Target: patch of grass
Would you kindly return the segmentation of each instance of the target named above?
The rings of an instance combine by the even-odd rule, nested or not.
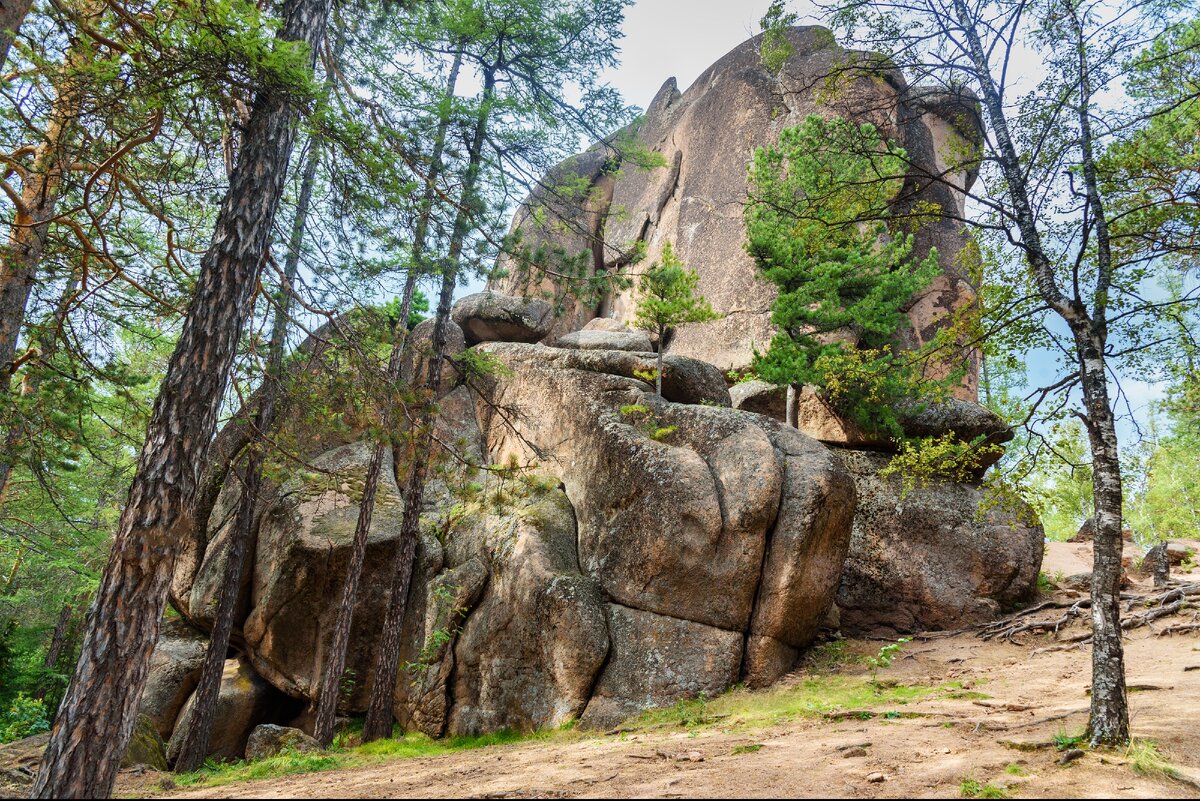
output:
[[[1073,735],[1061,730],[1052,737],[1057,750],[1062,751],[1074,748],[1086,748],[1088,743],[1086,732],[1083,732]]]
[[[813,718],[828,714],[863,710],[866,717],[879,716],[892,719],[905,716],[893,708],[960,689],[962,684],[933,685],[873,684],[868,676],[811,676],[793,684],[757,691],[737,687],[711,700],[701,698],[680,702],[671,707],[647,711],[627,722],[626,727],[639,729],[672,726],[691,728],[715,725],[757,727],[774,725],[801,718]]]
[[[1133,739],[1127,747],[1125,755],[1130,761],[1131,766],[1135,772],[1141,775],[1176,780],[1180,778],[1180,774],[1177,768],[1165,757],[1158,750],[1156,743],[1152,740]]]
[[[982,784],[974,779],[969,778],[964,780],[960,783],[959,790],[961,796],[967,798],[989,798],[996,799],[1009,798],[1008,793],[1004,788],[991,784]]]
[[[454,737],[436,740],[420,734],[409,734],[353,747],[336,745],[326,752],[312,753],[285,752],[275,757],[253,762],[216,763],[211,761],[195,772],[177,775],[174,780],[178,786],[216,786],[239,782],[361,766],[389,760],[428,757],[497,745],[552,739],[568,729],[558,729],[525,734],[505,730],[487,735],[472,737]]]
[[[1026,770],[1020,765],[1016,763],[1009,763],[1005,769],[1005,773],[1015,776],[1026,776]]]
[[[862,664],[864,660],[863,655],[853,653],[850,648],[850,642],[846,640],[832,640],[810,648],[804,656],[803,665],[809,671],[816,674],[823,674],[836,673],[846,666],[856,664]]]
[[[764,745],[757,743],[753,744],[739,745],[733,748],[731,752],[734,755],[753,753],[760,751]]]

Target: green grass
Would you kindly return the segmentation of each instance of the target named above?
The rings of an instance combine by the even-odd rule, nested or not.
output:
[[[764,746],[758,742],[754,744],[738,745],[732,749],[731,754],[736,755],[754,753],[762,749]]]
[[[1053,736],[1053,740],[1056,748],[1060,751],[1064,751],[1074,748],[1086,747],[1088,742],[1086,732],[1082,732],[1078,734],[1072,735],[1064,731],[1060,731]]]
[[[1016,763],[1011,763],[1006,766],[1005,771],[1007,774],[1020,777],[1026,775],[1026,770],[1020,765]]]
[[[1176,780],[1180,778],[1180,772],[1158,750],[1155,742],[1151,740],[1133,739],[1127,747],[1125,755],[1130,761],[1131,766],[1136,773],[1146,776]]]
[[[803,664],[808,671],[817,674],[825,674],[834,673],[849,665],[864,664],[865,656],[851,651],[849,640],[832,640],[810,648],[804,657]]]
[[[456,737],[434,740],[422,734],[409,734],[353,747],[335,747],[324,753],[308,753],[286,752],[278,756],[253,762],[209,763],[195,772],[177,775],[174,780],[178,786],[217,786],[232,783],[369,765],[390,760],[437,756],[461,751],[514,743],[545,740],[561,736],[574,727],[565,725],[561,730],[549,730],[528,734],[506,731],[475,737]]]
[[[991,784],[982,784],[974,779],[966,779],[960,783],[959,789],[960,795],[966,798],[983,798],[998,799],[1009,798],[1008,793],[1004,788]]]
[[[810,676],[797,684],[760,691],[750,691],[739,686],[713,699],[700,698],[680,702],[670,707],[647,711],[627,722],[626,728],[635,729],[674,726],[689,728],[716,726],[758,727],[775,725],[797,719],[819,717],[826,714],[859,710],[872,711],[886,719],[905,717],[904,713],[889,709],[929,698],[962,691],[961,683],[955,682],[943,685],[873,684],[868,676]]]

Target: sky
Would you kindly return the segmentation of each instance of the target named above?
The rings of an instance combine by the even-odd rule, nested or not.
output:
[[[758,33],[760,20],[770,4],[770,0],[639,0],[628,8],[624,27],[625,37],[621,42],[622,64],[606,76],[612,85],[621,91],[627,102],[645,108],[668,77],[675,77],[681,91],[685,90],[700,74],[726,53]],[[791,10],[803,15],[810,5],[804,1],[791,3]],[[801,20],[801,24],[814,22],[811,17]]]

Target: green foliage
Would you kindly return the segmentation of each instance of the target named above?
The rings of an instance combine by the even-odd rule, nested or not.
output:
[[[47,710],[43,701],[29,697],[23,694],[19,694],[0,708],[0,743],[7,743],[50,730],[50,724]]]
[[[1055,732],[1053,739],[1056,748],[1060,751],[1065,751],[1074,748],[1087,747],[1087,732],[1083,732],[1076,734],[1070,734],[1064,731]]]
[[[642,404],[622,405],[620,410],[622,415],[631,419],[631,421],[639,425],[651,439],[660,442],[664,442],[677,431],[677,426],[673,425],[663,426],[655,413],[649,407]]]
[[[974,779],[969,778],[964,780],[960,783],[959,790],[961,796],[967,798],[1008,798],[1009,794],[1004,788],[991,784],[982,784]]]
[[[208,761],[199,771],[175,776],[175,783],[183,787],[200,785],[214,787],[233,783],[307,773],[375,765],[387,761],[439,756],[464,751],[530,741],[541,741],[559,737],[576,736],[567,731],[546,731],[524,734],[506,729],[489,735],[452,737],[435,740],[421,734],[406,734],[353,747],[343,743],[325,752],[309,753],[285,752],[277,756],[254,762],[219,763]]]
[[[730,753],[733,755],[739,755],[759,752],[764,746],[760,743],[755,743],[753,744],[746,744],[734,746]]]
[[[984,464],[994,461],[994,457],[1003,453],[1003,446],[985,443],[985,437],[981,436],[969,443],[958,441],[953,433],[915,439],[906,438],[900,444],[900,450],[880,472],[881,476],[895,476],[901,480],[901,498],[918,487],[925,487],[937,481],[970,482],[981,471]]]
[[[932,383],[923,376],[922,363],[943,342],[929,344],[924,353],[896,352],[892,344],[897,331],[908,325],[903,306],[940,272],[936,251],[919,261],[912,258],[913,235],[889,224],[889,204],[901,187],[906,155],[896,144],[882,140],[873,126],[809,116],[800,126],[782,130],[778,144],[756,150],[750,172],[750,198],[745,210],[747,248],[762,275],[780,289],[771,315],[778,332],[765,353],[755,353],[753,370],[761,379],[780,385],[814,385],[839,412],[867,430],[903,438],[894,405],[933,395],[938,387],[948,387],[958,376]]]
[[[723,728],[752,729],[777,725],[800,719],[819,718],[827,714],[862,710],[868,718],[893,708],[933,697],[943,697],[961,690],[961,684],[952,682],[944,685],[875,685],[865,676],[828,675],[807,677],[803,681],[758,691],[736,687],[712,699],[693,699],[679,702],[671,707],[647,711],[625,723],[623,728],[630,730],[681,727],[697,730],[715,726]]]
[[[1159,750],[1156,743],[1152,740],[1138,738],[1131,740],[1126,748],[1125,757],[1130,760],[1133,770],[1138,774],[1155,778],[1176,779],[1182,777],[1179,771]]]
[[[890,643],[881,647],[876,655],[866,657],[865,662],[871,670],[870,683],[877,686],[877,674],[879,670],[889,667],[897,656],[905,644],[909,643],[912,639],[906,637],[898,640],[894,643]]]
[[[665,335],[668,330],[684,324],[706,322],[719,319],[723,316],[714,311],[706,299],[696,293],[699,277],[695,271],[688,270],[676,256],[671,241],[666,241],[663,246],[661,261],[657,263],[641,276],[638,286],[639,293],[634,326],[653,335],[660,350],[663,346]]]
[[[763,64],[771,73],[779,73],[792,54],[793,48],[787,37],[787,28],[795,25],[799,18],[796,13],[785,11],[785,0],[772,0],[767,12],[760,20],[760,28],[762,32],[760,55]]]

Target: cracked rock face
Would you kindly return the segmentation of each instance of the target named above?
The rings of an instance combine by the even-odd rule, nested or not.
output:
[[[899,479],[878,476],[888,461],[888,456],[866,451],[844,450],[843,457],[854,476],[859,491],[853,536],[837,599],[843,630],[857,632],[886,627],[903,632],[955,629],[995,618],[1002,610],[1034,597],[1043,554],[1044,532],[1032,509],[985,508],[983,489],[966,483],[943,483],[902,495]]]
[[[679,257],[700,275],[699,290],[725,318],[703,326],[681,326],[669,346],[670,352],[700,359],[725,370],[747,366],[755,346],[762,349],[773,336],[769,313],[775,290],[759,279],[744,246],[743,206],[747,196],[747,167],[754,149],[775,142],[781,129],[801,123],[808,114],[835,115],[875,123],[886,137],[897,140],[920,166],[948,179],[911,190],[902,205],[937,203],[948,214],[923,226],[916,236],[914,255],[921,258],[936,245],[944,273],[912,303],[908,313],[914,328],[901,336],[903,345],[926,341],[940,329],[947,314],[976,298],[959,256],[967,241],[952,217],[960,215],[964,190],[975,180],[973,172],[953,165],[980,135],[977,113],[972,99],[920,93],[910,89],[898,70],[885,70],[876,78],[840,79],[835,90],[827,79],[852,53],[837,46],[829,30],[808,26],[788,31],[794,53],[777,76],[768,72],[761,63],[757,36],[722,57],[681,94],[673,78],[659,90],[639,127],[629,131],[640,145],[660,156],[661,166],[645,169],[627,165],[617,171],[601,144],[559,165],[542,183],[550,187],[567,179],[590,188],[564,197],[563,192],[535,191],[512,223],[530,246],[545,245],[548,252],[580,260],[591,274],[627,270],[638,243],[645,244],[647,265],[660,258],[664,242],[671,240]],[[579,329],[594,316],[632,322],[636,300],[628,289],[593,303],[566,302],[567,312],[557,320],[550,339]],[[507,275],[491,283],[501,293],[555,297],[555,288],[502,259]],[[961,394],[974,399],[977,385],[977,366],[972,363]]]
[[[651,356],[620,351],[582,351],[493,341],[476,347],[505,368],[442,398],[439,441],[469,443],[483,463],[527,465],[526,481],[509,479],[504,502],[454,500],[446,477],[426,494],[426,533],[421,540],[404,624],[394,712],[402,727],[436,736],[555,727],[575,718],[591,726],[609,726],[632,713],[703,693],[715,695],[743,678],[766,685],[790,670],[831,604],[849,540],[855,489],[838,457],[815,441],[762,416],[732,410],[718,370],[677,355],[667,362],[668,388],[687,404],[664,400],[633,373],[650,365]],[[237,633],[256,675],[293,698],[314,700],[344,578],[370,447],[362,441],[332,449],[282,483],[258,521],[246,605]],[[401,497],[388,463],[381,478],[347,661],[354,683],[341,704],[344,712],[363,712],[400,526]],[[210,608],[213,582],[202,579],[188,595],[196,612]],[[197,575],[213,575],[224,550],[215,536]]]

